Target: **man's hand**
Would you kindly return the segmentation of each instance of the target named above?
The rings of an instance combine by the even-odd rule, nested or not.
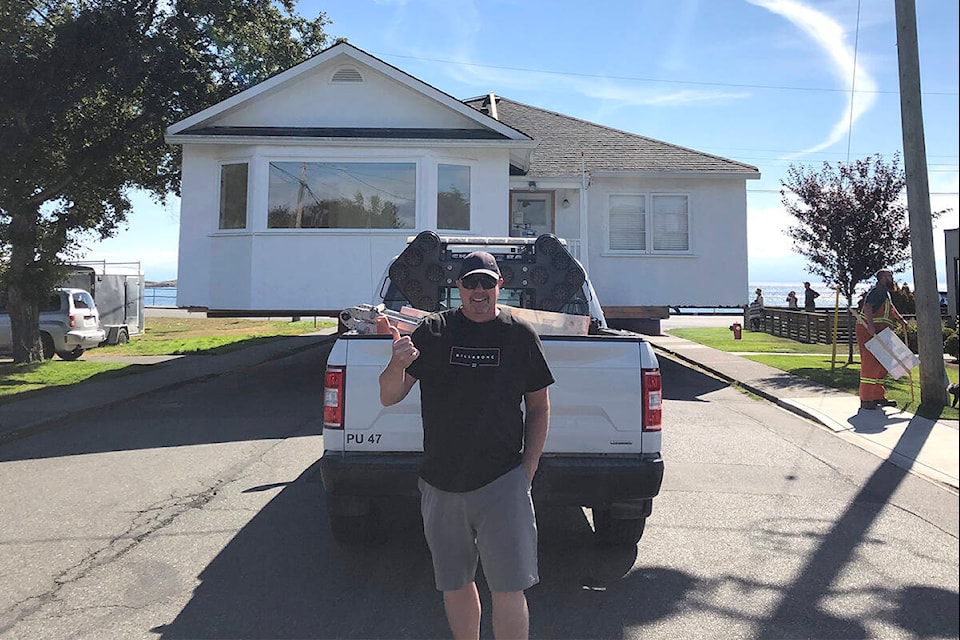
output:
[[[377,318],[377,333],[390,333],[393,338],[391,361],[405,369],[415,360],[419,357],[420,353],[411,340],[410,336],[401,336],[397,328],[391,325],[388,318],[382,316]]]
[[[416,382],[415,378],[406,373],[406,368],[419,357],[419,352],[409,336],[401,336],[398,329],[390,324],[388,318],[382,316],[377,318],[377,334],[391,334],[393,339],[391,357],[386,367],[379,376],[380,400],[383,406],[391,406],[403,400]]]

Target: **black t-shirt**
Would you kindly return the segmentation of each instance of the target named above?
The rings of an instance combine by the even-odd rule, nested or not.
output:
[[[419,380],[424,434],[424,455],[420,476],[430,484],[445,491],[464,492],[482,487],[520,464],[524,430],[521,402],[525,393],[542,389],[555,382],[544,358],[539,336],[529,324],[502,310],[494,320],[478,324],[466,318],[459,308],[427,316],[411,336],[421,355],[408,367],[407,372]]]

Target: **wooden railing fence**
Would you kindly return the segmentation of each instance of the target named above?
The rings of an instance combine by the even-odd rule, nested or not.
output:
[[[806,343],[815,343],[832,344],[835,318],[834,312],[825,310],[814,312],[774,307],[764,307],[761,330],[776,336],[787,338]],[[855,320],[845,308],[837,314],[836,321],[838,343],[845,344],[853,331]],[[743,326],[746,331],[750,325],[745,310]]]

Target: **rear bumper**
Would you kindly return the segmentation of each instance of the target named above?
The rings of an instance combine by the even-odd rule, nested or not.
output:
[[[67,332],[64,337],[64,346],[70,349],[77,347],[88,349],[99,346],[104,340],[106,336],[105,331],[101,328],[95,329],[78,329]]]
[[[533,497],[538,504],[595,507],[645,505],[660,492],[663,474],[663,459],[658,454],[579,455],[545,455],[541,460],[533,485]],[[417,453],[389,454],[359,454],[325,451],[319,462],[322,481],[328,496],[357,497],[419,497],[417,483],[421,455]]]

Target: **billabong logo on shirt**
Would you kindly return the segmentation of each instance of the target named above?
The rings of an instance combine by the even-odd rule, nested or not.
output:
[[[496,367],[500,366],[500,348],[473,348],[453,346],[450,352],[450,364],[454,365],[474,367]]]

